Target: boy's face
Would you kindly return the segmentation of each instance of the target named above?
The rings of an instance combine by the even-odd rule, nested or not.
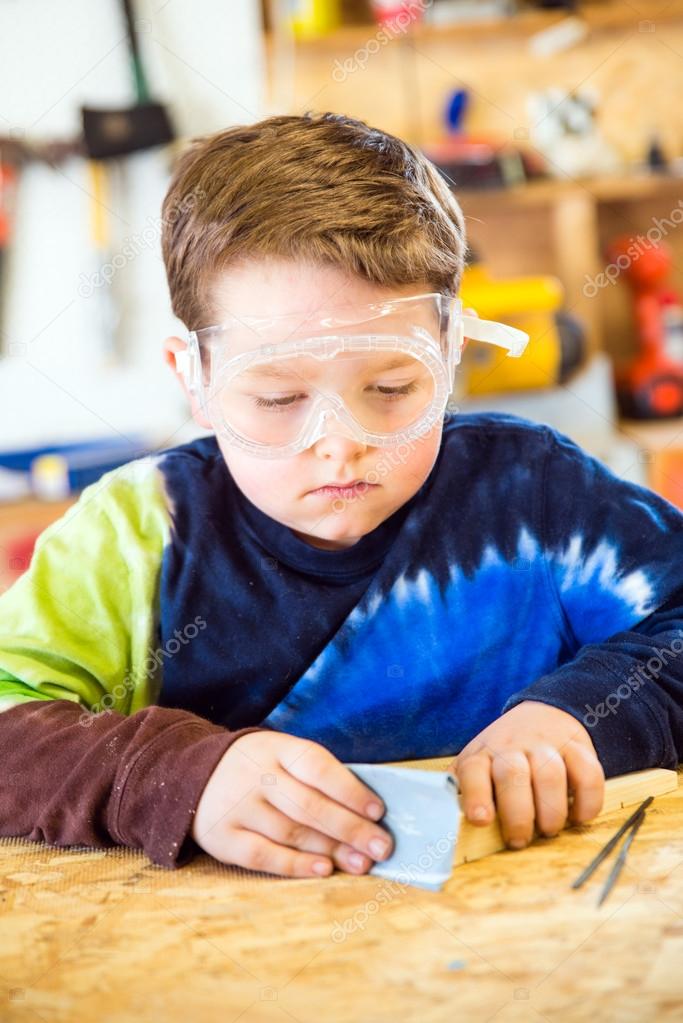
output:
[[[271,518],[291,528],[296,535],[313,546],[333,550],[352,546],[410,499],[426,480],[438,456],[443,424],[439,420],[431,431],[418,439],[390,447],[371,447],[341,432],[328,432],[309,448],[291,457],[263,458],[249,454],[217,434],[217,442],[234,481],[248,499]],[[317,316],[354,306],[433,291],[428,284],[386,289],[331,267],[323,268],[297,262],[258,262],[227,271],[212,292],[217,324],[230,317],[303,313]],[[372,480],[351,496],[316,491],[328,483],[361,479]],[[167,338],[164,344],[166,359],[173,368],[173,353],[186,347],[180,338]],[[194,419],[202,426],[212,427],[192,401]],[[262,343],[255,334],[252,348]]]

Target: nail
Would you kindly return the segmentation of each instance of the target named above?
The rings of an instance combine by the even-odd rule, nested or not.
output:
[[[388,849],[388,843],[384,840],[376,838],[369,843],[370,852],[376,857],[383,857]]]
[[[361,853],[355,852],[351,852],[348,857],[349,863],[353,866],[358,868],[362,868],[365,863],[365,859]]]
[[[366,812],[369,817],[376,820],[383,816],[384,811],[382,806],[376,802],[370,802],[366,808]]]

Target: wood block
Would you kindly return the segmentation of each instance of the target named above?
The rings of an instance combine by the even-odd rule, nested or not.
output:
[[[654,768],[625,774],[606,779],[603,805],[599,814],[592,818],[589,824],[600,821],[605,816],[619,809],[639,804],[650,795],[656,796],[675,791],[678,787],[679,773],[673,769]],[[462,815],[453,866],[479,859],[507,848],[501,834],[498,817],[488,826],[477,827]],[[447,771],[454,758],[447,757],[426,760],[395,762],[388,765],[431,770]],[[534,840],[540,836],[535,834]]]

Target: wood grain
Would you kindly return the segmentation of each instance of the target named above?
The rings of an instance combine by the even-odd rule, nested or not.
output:
[[[143,1022],[186,1023],[188,1016],[206,1023],[465,1023],[579,1023],[680,1023],[683,1000],[683,789],[679,787],[654,799],[613,893],[599,910],[595,903],[610,864],[604,864],[579,891],[569,885],[625,818],[621,806],[551,839],[538,839],[522,851],[507,850],[460,866],[440,893],[337,871],[328,879],[288,880],[226,866],[204,854],[175,872],[152,865],[142,853],[122,848],[61,850],[20,840],[0,840],[0,1019],[5,1023]]]

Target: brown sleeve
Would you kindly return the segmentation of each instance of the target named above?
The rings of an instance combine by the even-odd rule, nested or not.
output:
[[[225,751],[241,735],[265,729],[259,725],[230,731],[188,711],[154,705],[127,716],[113,710],[96,714],[71,701],[59,699],[19,704],[0,713],[0,836],[18,836],[59,846],[80,845],[103,847],[122,845],[142,849],[153,863],[170,868],[182,866],[201,850],[191,837],[192,819],[202,791]]]

